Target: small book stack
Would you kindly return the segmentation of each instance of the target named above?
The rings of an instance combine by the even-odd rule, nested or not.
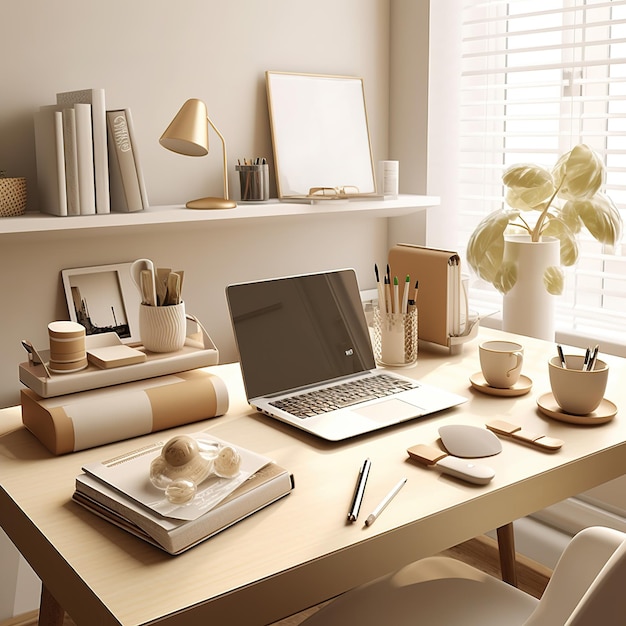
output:
[[[240,475],[229,479],[212,476],[201,483],[193,500],[183,505],[172,504],[165,497],[164,492],[153,486],[149,479],[151,462],[161,453],[164,441],[103,462],[85,465],[77,478],[73,500],[102,518],[173,555],[183,552],[276,501],[290,493],[294,486],[292,474],[266,457],[229,443],[241,456]],[[227,443],[203,433],[194,433],[193,437],[223,444]]]
[[[42,106],[34,115],[35,140],[40,211],[60,216],[103,214],[113,211],[138,211],[147,208],[148,201],[129,109],[107,112],[104,89],[85,89],[57,94],[56,104]]]

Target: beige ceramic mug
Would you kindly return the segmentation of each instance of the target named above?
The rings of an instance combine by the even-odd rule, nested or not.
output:
[[[489,386],[497,388],[509,388],[515,385],[519,379],[523,362],[523,346],[519,343],[507,341],[487,341],[479,345],[479,354],[481,369],[486,382]]]
[[[160,306],[140,305],[139,314],[139,334],[144,347],[148,351],[161,353],[178,351],[184,346],[186,335],[186,318],[184,301],[176,305]]]
[[[549,376],[552,392],[557,403],[565,413],[576,415],[586,415],[595,411],[603,400],[608,378],[608,366],[604,361],[596,360],[593,369],[589,371],[583,371],[584,356],[579,355],[565,355],[566,368],[563,368],[559,357],[553,357],[549,362]]]

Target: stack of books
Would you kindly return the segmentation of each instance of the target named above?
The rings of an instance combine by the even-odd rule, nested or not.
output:
[[[185,505],[172,504],[166,498],[163,491],[153,486],[149,479],[151,462],[160,454],[165,441],[126,453],[104,462],[85,465],[77,478],[73,500],[102,518],[173,555],[183,552],[289,494],[294,487],[293,476],[286,470],[262,455],[229,443],[241,456],[240,473],[234,478],[210,477],[201,483],[194,499]],[[205,433],[193,433],[193,437],[223,444],[227,443]]]
[[[104,89],[85,89],[77,91],[57,93],[56,104],[42,106],[34,115],[35,140],[40,211],[60,216],[101,214],[116,211],[126,212],[143,210],[149,205],[135,137],[130,109],[106,111]]]

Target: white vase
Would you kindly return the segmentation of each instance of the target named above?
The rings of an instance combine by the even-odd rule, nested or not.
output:
[[[556,296],[552,295],[546,290],[543,279],[545,269],[551,266],[558,266],[560,257],[560,241],[552,237],[544,237],[540,242],[532,242],[529,235],[505,235],[504,261],[516,262],[518,272],[516,285],[503,297],[503,330],[554,342],[555,334],[555,304]]]

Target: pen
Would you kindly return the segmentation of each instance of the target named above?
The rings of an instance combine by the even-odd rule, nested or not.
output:
[[[391,299],[390,286],[390,282],[388,277],[384,277],[385,289],[385,312],[387,313],[391,313]]]
[[[417,299],[419,282],[417,279],[415,283],[414,293],[414,297],[413,299],[415,304],[417,304]]]
[[[410,277],[407,273],[405,280],[403,292],[402,307],[402,313],[407,313],[408,307],[408,294],[410,281]]]
[[[380,281],[379,272],[377,264],[375,264],[375,273],[378,293],[379,309],[382,313],[386,308],[385,298],[384,293],[384,289],[382,284]]]
[[[587,371],[592,371],[594,368],[598,353],[599,347],[599,345],[596,345],[593,350],[590,357],[587,367]]]
[[[399,292],[399,282],[397,276],[394,276],[393,283],[394,281],[394,293],[393,312],[395,313],[399,313],[400,311]]]
[[[566,363],[561,345],[557,343],[557,349],[561,364],[561,365],[563,369],[567,369],[566,367]]]
[[[386,507],[397,494],[407,481],[407,478],[402,478],[383,499],[375,509],[368,517],[365,522],[365,526],[371,526],[378,517]]]
[[[355,489],[350,509],[348,516],[348,520],[352,522],[356,521],[359,512],[363,497],[367,480],[371,465],[371,461],[368,457],[364,462],[360,470]]]
[[[591,356],[591,351],[589,347],[586,350],[582,368],[583,372],[588,370],[589,361]]]

